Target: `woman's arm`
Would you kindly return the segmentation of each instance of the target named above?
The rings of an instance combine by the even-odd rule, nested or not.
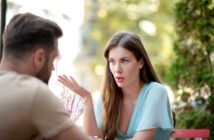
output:
[[[97,124],[96,121],[94,110],[93,104],[93,100],[91,94],[84,88],[77,83],[71,76],[67,77],[66,75],[61,75],[63,76],[58,76],[58,81],[60,82],[67,87],[72,91],[81,96],[84,104],[84,115],[83,119],[84,125],[83,123],[85,133],[91,136],[97,136],[101,138],[103,137],[102,134],[101,130],[99,129]]]

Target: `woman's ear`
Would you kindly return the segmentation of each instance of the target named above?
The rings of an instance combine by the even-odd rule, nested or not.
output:
[[[143,59],[140,59],[139,64],[139,69],[143,68],[144,64],[144,63]]]
[[[39,49],[34,52],[34,64],[36,68],[37,72],[38,71],[43,68],[44,64],[45,66],[45,60],[46,62],[45,57],[46,59],[45,54],[45,50],[40,48],[41,49]]]

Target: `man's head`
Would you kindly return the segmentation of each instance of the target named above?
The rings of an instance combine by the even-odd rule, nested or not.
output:
[[[26,62],[26,69],[29,69],[31,75],[35,76],[47,83],[50,77],[53,65],[53,59],[57,56],[58,52],[58,38],[62,36],[62,31],[60,27],[55,23],[51,21],[35,15],[28,13],[23,14],[18,14],[12,18],[7,26],[3,35],[3,56],[2,61],[6,62],[9,61],[21,63]]]

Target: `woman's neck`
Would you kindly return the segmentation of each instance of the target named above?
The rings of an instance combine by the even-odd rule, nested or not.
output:
[[[122,89],[123,95],[123,100],[129,100],[135,102],[137,99],[140,92],[140,91],[144,85],[145,84],[141,82],[138,84],[136,84],[132,86],[128,87]]]

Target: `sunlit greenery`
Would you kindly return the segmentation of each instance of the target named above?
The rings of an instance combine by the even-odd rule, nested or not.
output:
[[[176,56],[177,56],[175,61],[172,65],[170,71],[172,75],[171,80],[174,85],[176,89],[177,99],[177,108],[178,127],[183,128],[210,128],[212,137],[214,134],[214,69],[214,62],[213,58],[214,48],[214,0],[180,0],[176,5],[176,29],[178,37],[174,48]]]
[[[161,79],[165,80],[167,68],[168,68],[170,63],[173,58],[173,53],[172,49],[174,36],[173,1],[169,0],[116,0],[94,0],[89,2],[86,1],[86,10],[87,12],[86,21],[84,25],[84,47],[85,53],[94,57],[94,65],[99,64],[103,65],[103,49],[108,40],[112,35],[118,31],[129,31],[133,32],[137,34],[141,37],[145,47],[149,54],[157,72]]]

